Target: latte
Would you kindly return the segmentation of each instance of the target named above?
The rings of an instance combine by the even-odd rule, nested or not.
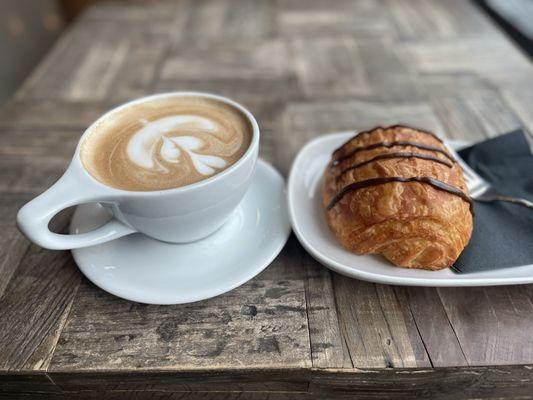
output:
[[[149,191],[175,188],[191,184],[208,178],[226,169],[240,159],[250,145],[253,129],[248,119],[241,111],[226,103],[211,98],[184,96],[170,96],[148,99],[143,102],[128,105],[109,114],[95,124],[81,146],[81,157],[84,167],[95,179],[108,186],[131,191]]]

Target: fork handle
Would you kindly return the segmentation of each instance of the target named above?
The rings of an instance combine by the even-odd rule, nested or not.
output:
[[[501,195],[491,195],[485,196],[483,195],[473,199],[476,201],[483,202],[490,202],[499,201],[508,202],[524,206],[528,208],[533,209],[533,202],[530,201],[525,199]]]

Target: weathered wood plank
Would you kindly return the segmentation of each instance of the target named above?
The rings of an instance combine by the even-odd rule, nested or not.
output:
[[[377,39],[372,39],[358,40],[357,44],[360,56],[360,62],[364,70],[367,83],[370,88],[370,97],[381,101],[412,102],[420,101],[424,99],[423,94],[418,82],[418,77],[409,60],[405,58],[401,46],[395,41],[388,38],[381,38]]]
[[[58,400],[121,400],[125,399],[132,400],[249,400],[291,400],[310,399],[309,394],[302,392],[230,392],[174,392],[149,390],[145,391],[117,390],[109,390],[107,391],[70,391],[59,394],[42,395],[30,393],[22,397],[20,394],[13,394],[13,397],[6,396],[5,399],[21,400],[21,398],[26,400],[37,399]]]
[[[110,83],[104,96],[115,101],[123,102],[151,94],[153,94],[158,71],[166,53],[170,45],[169,41],[156,36],[154,37],[147,36],[138,40],[127,43],[124,57],[118,68],[118,73]]]
[[[286,370],[262,371],[231,371],[215,374],[208,372],[187,372],[170,374],[166,373],[149,372],[144,374],[135,373],[121,374],[51,374],[52,378],[64,392],[96,390],[137,391],[149,388],[155,393],[159,392],[176,393],[183,391],[192,391],[200,394],[199,389],[206,394],[217,392],[221,396],[236,382],[240,382],[236,388],[246,388],[242,395],[245,399],[250,391],[261,392],[262,382],[277,383],[278,387],[293,395],[297,392],[309,392],[309,398],[354,398],[369,399],[382,398],[405,399],[417,397],[426,398],[454,398],[458,399],[515,397],[530,398],[533,385],[532,366],[501,366],[503,367],[445,368],[431,369],[337,370],[293,371],[289,377]],[[269,393],[275,396],[275,391]]]
[[[185,23],[181,35],[181,39],[190,43],[191,39],[197,42],[257,42],[274,34],[275,26],[275,13],[273,1],[261,0],[252,2],[245,0],[209,0],[199,2],[195,1],[181,2],[176,14],[186,13]]]
[[[91,45],[85,49],[83,54],[79,60],[79,65],[75,67],[69,79],[65,80],[65,85],[59,97],[71,101],[94,101],[103,100],[107,95],[110,85],[121,74],[121,65],[125,60],[128,50],[128,44],[124,41],[117,44],[103,40],[101,42],[95,41],[91,41]]]
[[[302,90],[306,97],[314,100],[332,97],[348,96],[377,99],[384,101],[398,100],[411,102],[421,98],[422,94],[417,84],[414,71],[410,67],[409,63],[402,59],[396,43],[389,39],[361,39],[357,40],[349,36],[330,36],[326,37],[295,38],[290,41],[295,59],[295,67]]]
[[[88,282],[83,280],[68,321],[59,341],[50,367],[51,371],[120,369],[166,369],[179,370],[233,366],[264,367],[272,366],[303,367],[310,365],[309,342],[303,281],[287,279],[279,275],[277,280],[263,280],[259,277],[231,292],[214,299],[187,305],[165,306],[152,306],[133,303],[119,299],[98,289]]]
[[[295,67],[302,90],[306,97],[313,99],[335,96],[362,96],[371,94],[366,80],[364,67],[354,38],[347,36],[334,36],[332,37],[306,38],[298,37],[292,41],[291,49],[295,56]]]
[[[337,274],[333,274],[334,292],[341,333],[346,343],[354,367],[361,368],[426,367],[430,366],[430,362],[407,305],[396,297],[393,286],[379,285],[347,278]]]
[[[524,55],[520,52],[506,39],[502,35],[497,36],[447,39],[434,39],[411,41],[401,44],[406,58],[419,73],[471,73],[479,76],[500,87],[504,87],[518,80],[527,79],[533,72],[533,67]]]
[[[35,195],[43,192],[55,182],[56,182],[63,173],[68,165],[68,161],[64,160],[56,160],[50,159],[45,161],[41,159],[26,160],[13,160],[13,158],[4,158],[0,160],[0,168],[4,177],[0,183],[0,192],[5,193],[15,193],[24,194],[31,193]]]
[[[40,398],[46,398],[50,395],[55,394],[59,394],[60,390],[44,372],[20,373],[12,373],[0,372],[0,399]]]
[[[0,196],[0,232],[3,232],[0,236],[0,299],[8,286],[12,276],[29,246],[29,243],[18,230],[15,225],[15,215],[19,208],[26,202],[30,200],[30,196],[26,195],[14,195],[3,193]]]
[[[377,399],[412,399],[416,398],[429,399],[497,399],[507,398],[518,399],[532,399],[533,387],[532,365],[526,366],[461,368],[411,369],[365,370],[355,373],[347,371],[319,371],[311,378],[309,392],[318,398],[339,398],[368,400]]]
[[[344,0],[336,1],[333,8],[329,0],[308,0],[304,2],[297,0],[282,0],[277,2],[278,10],[278,23],[281,34],[285,36],[320,36],[346,34],[357,37],[393,36],[394,28],[388,16],[386,8],[379,2],[371,0],[362,0],[356,1]]]
[[[426,350],[434,367],[453,366],[466,366],[468,364],[461,348],[459,341],[447,316],[446,312],[435,288],[401,287],[396,287],[395,291],[403,300],[407,302],[411,313]]]
[[[471,288],[439,288],[438,292],[454,330],[458,338],[469,365],[489,365],[522,364],[529,363],[533,356],[533,321],[531,317],[533,310],[533,302],[528,293],[528,285],[524,286],[481,287]]]
[[[215,371],[207,369],[199,369],[195,371],[143,371],[111,372],[72,373],[64,372],[51,372],[50,377],[62,391],[102,391],[106,390],[124,391],[128,390],[135,391],[145,390],[167,392],[215,392],[219,393],[230,392],[306,392],[309,380],[304,369],[281,369],[283,370],[253,368],[249,369],[236,368],[225,370]]]
[[[17,100],[40,99],[50,99],[74,102],[83,101],[101,101],[112,98],[122,100],[142,95],[150,91],[156,71],[169,44],[172,25],[172,14],[165,20],[158,19],[148,23],[126,18],[122,20],[105,20],[81,19],[78,29],[66,33],[15,95]],[[124,14],[129,14],[127,9]]]
[[[376,399],[385,397],[394,399],[426,398],[439,399],[443,398],[466,399],[478,398],[489,399],[530,399],[533,386],[531,370],[533,366],[502,366],[496,367],[440,368],[436,369],[338,370],[295,371],[292,375],[292,386],[288,386],[287,370],[269,371],[231,371],[215,374],[207,372],[177,373],[170,374],[157,372],[120,374],[51,374],[51,378],[63,390],[57,395],[27,391],[23,393],[24,397],[16,397],[16,393],[5,392],[5,398],[28,398],[69,399],[73,398],[96,399],[119,399],[123,398],[142,399],[236,399],[320,399],[339,398]],[[253,382],[264,381],[280,383],[290,391],[217,391],[217,389],[226,389],[236,381],[246,385]],[[204,382],[204,391],[182,391],[178,382],[182,383],[181,387],[187,387],[187,383],[192,383],[192,387],[199,387],[196,382]]]
[[[189,90],[210,91],[232,97],[239,101],[250,100],[258,100],[267,101],[287,99],[298,94],[295,75],[293,71],[287,44],[280,39],[262,41],[258,43],[234,42],[222,44],[202,43],[191,47],[189,43],[177,44],[162,65],[155,87],[155,91]],[[204,62],[208,59],[209,63]]]
[[[497,91],[485,88],[474,90],[467,89],[463,90],[459,89],[453,94],[447,95],[431,95],[431,102],[436,113],[440,118],[449,136],[458,139],[464,139],[474,141],[503,134],[521,127],[521,122],[502,99]],[[452,83],[452,76],[448,82]]]
[[[530,133],[533,133],[533,114],[531,111],[533,108],[533,95],[532,91],[523,88],[533,87],[533,74],[530,80],[522,82],[515,87],[503,90],[502,95],[507,104],[518,117],[524,127],[528,129]]]
[[[6,371],[15,370],[46,370],[69,311],[79,282],[80,276],[69,252],[55,252],[42,249],[32,246],[31,250],[23,257],[19,266],[13,276],[0,301],[0,318],[2,325],[0,332],[0,370]]]
[[[10,256],[19,258],[18,267],[12,272],[12,276],[0,299],[0,320],[2,324],[0,331],[0,371],[5,373],[9,371],[46,371],[79,284],[80,274],[73,261],[69,252],[49,251],[28,243],[27,239],[17,239],[18,248],[14,248]],[[51,221],[50,228],[55,232],[65,233],[71,214],[67,211],[59,214]],[[13,209],[6,219],[12,223],[7,232],[14,230],[15,213]],[[5,195],[5,199],[27,199],[27,195],[20,197],[16,195]],[[5,263],[18,261],[7,257]],[[23,247],[27,249],[21,257]]]
[[[0,157],[14,161],[17,159],[29,161],[34,158],[44,162],[51,161],[62,161],[71,159],[83,130],[77,129],[44,128],[39,128],[20,129],[16,128],[0,128],[0,139],[2,142],[2,147],[0,147]]]
[[[390,11],[393,20],[397,28],[400,38],[405,39],[433,38],[431,37],[446,38],[473,36],[488,36],[495,35],[497,31],[488,18],[480,12],[471,1],[455,0],[438,1],[416,0],[406,1],[386,0],[386,6]]]
[[[48,100],[44,101],[40,100],[21,100],[10,102],[0,109],[0,127],[4,130],[50,130],[50,128],[58,128],[76,131],[80,136],[86,128],[100,116],[115,106],[120,102],[72,102]]]
[[[283,78],[289,70],[289,54],[286,44],[279,40],[267,40],[259,44],[239,43],[230,43],[221,45],[213,44],[200,45],[192,47],[184,43],[176,46],[163,64],[160,74],[161,79],[187,80],[248,79],[268,79],[274,81]],[[204,62],[209,59],[209,63]]]
[[[86,22],[88,31],[94,31],[94,37],[90,39],[80,60],[78,68],[68,75],[69,79],[64,82],[60,98],[69,101],[96,101],[109,100],[122,102],[152,93],[157,73],[171,45],[171,31],[175,25],[171,18],[173,13],[163,20],[158,19],[149,24],[127,19],[128,12],[126,12],[126,22],[121,20],[113,21]]]
[[[334,289],[330,272],[315,261],[308,255],[301,255],[307,270],[306,291],[307,309],[309,324],[309,330],[313,367],[318,368],[352,368],[353,366],[346,343],[341,333],[337,312]]]

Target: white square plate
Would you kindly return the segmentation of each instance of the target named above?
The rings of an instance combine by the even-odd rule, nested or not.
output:
[[[393,266],[381,256],[375,255],[358,256],[346,250],[339,244],[327,225],[321,203],[320,186],[322,175],[333,151],[354,134],[353,131],[323,135],[307,143],[299,152],[292,166],[288,183],[288,193],[289,213],[293,229],[300,242],[312,256],[325,266],[337,272],[350,277],[379,283],[412,286],[483,286],[533,283],[533,265],[466,274],[457,274],[448,269],[433,271],[399,268]],[[448,142],[448,147],[454,149],[462,147],[466,143]]]

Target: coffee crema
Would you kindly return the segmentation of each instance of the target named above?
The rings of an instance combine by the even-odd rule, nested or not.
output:
[[[136,191],[148,191],[168,189],[180,187],[204,180],[224,170],[239,160],[249,147],[252,139],[253,128],[249,120],[241,111],[230,105],[218,100],[201,97],[171,95],[163,97],[158,97],[130,105],[112,112],[96,123],[82,144],[80,153],[83,165],[92,176],[105,185],[125,190]]]

